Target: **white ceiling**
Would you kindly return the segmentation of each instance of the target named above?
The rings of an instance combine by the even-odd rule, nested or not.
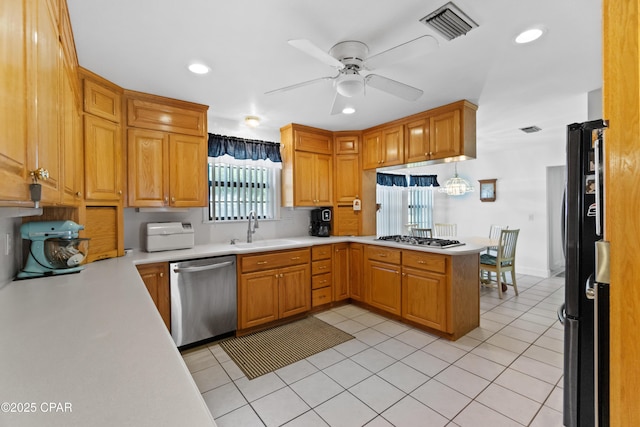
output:
[[[448,41],[418,20],[444,4],[446,0],[243,0],[225,1],[199,0],[68,0],[80,65],[126,88],[209,105],[209,132],[216,120],[241,123],[245,115],[258,115],[262,120],[261,128],[276,130],[292,122],[333,130],[362,129],[461,99],[467,99],[478,105],[478,136],[480,140],[521,137],[520,127],[537,125],[545,129],[563,129],[573,115],[564,106],[563,99],[579,96],[601,87],[601,0],[454,0],[455,4],[480,25],[465,36]],[[329,115],[335,92],[330,82],[323,82],[290,91],[266,95],[267,91],[316,78],[336,75],[335,70],[290,46],[287,40],[305,38],[327,51],[339,41],[358,40],[368,44],[371,56],[425,34],[434,35],[440,46],[434,53],[375,70],[379,74],[422,89],[425,93],[417,101],[409,102],[374,89],[367,90],[366,96],[353,99],[358,112],[352,115]],[[544,25],[548,30],[542,39],[529,45],[516,45],[512,40],[520,31],[535,25]],[[213,71],[201,77],[190,73],[186,66],[194,61],[205,62]],[[574,116],[584,118],[586,107]]]

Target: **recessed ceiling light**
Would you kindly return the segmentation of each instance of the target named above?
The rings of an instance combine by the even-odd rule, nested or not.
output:
[[[355,108],[351,107],[345,107],[342,111],[343,114],[352,114],[356,112]]]
[[[198,63],[194,63],[190,65],[189,64],[188,68],[190,71],[196,74],[206,74],[210,71],[209,67],[203,64]]]
[[[540,38],[545,32],[544,28],[540,27],[531,28],[526,30],[522,32],[514,39],[517,44],[524,44],[532,42]]]
[[[246,117],[245,118],[245,124],[250,127],[254,128],[260,125],[260,121],[259,117],[255,116],[248,116]]]

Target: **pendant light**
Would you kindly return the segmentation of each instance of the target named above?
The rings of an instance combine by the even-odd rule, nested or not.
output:
[[[466,194],[468,192],[472,192],[476,190],[469,182],[464,179],[459,177],[457,171],[457,162],[454,165],[455,170],[454,177],[446,181],[445,185],[439,188],[439,192],[445,193],[451,196],[458,196]]]

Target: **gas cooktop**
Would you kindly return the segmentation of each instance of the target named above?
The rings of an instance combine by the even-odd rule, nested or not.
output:
[[[456,240],[433,238],[419,237],[407,235],[392,235],[390,236],[382,236],[377,238],[376,240],[387,241],[411,245],[427,246],[439,248],[448,248],[465,245],[466,244]]]

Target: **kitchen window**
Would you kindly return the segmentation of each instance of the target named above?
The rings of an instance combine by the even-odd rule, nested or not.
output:
[[[209,167],[208,171],[209,187],[208,221],[241,221],[247,219],[249,213],[253,211],[259,219],[275,219],[279,216],[280,196],[280,179],[281,163],[278,144],[247,140],[210,134],[209,139]]]

